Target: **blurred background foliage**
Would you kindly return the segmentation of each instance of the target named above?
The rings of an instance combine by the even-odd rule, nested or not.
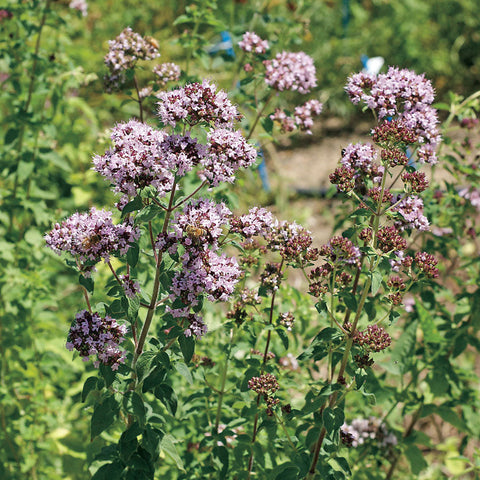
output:
[[[91,154],[105,148],[105,129],[136,114],[136,106],[124,96],[104,94],[102,79],[108,43],[128,25],[143,35],[151,35],[159,42],[162,62],[175,61],[192,76],[207,76],[230,89],[234,60],[224,55],[208,56],[208,48],[219,41],[220,31],[230,30],[235,44],[246,30],[253,30],[270,41],[276,52],[284,49],[303,50],[314,57],[318,73],[318,97],[327,104],[327,114],[349,118],[354,112],[342,90],[348,75],[362,68],[361,55],[385,57],[385,63],[424,72],[434,82],[440,102],[451,89],[465,95],[480,88],[480,11],[477,0],[405,0],[397,3],[389,0],[239,0],[235,1],[135,0],[91,0],[86,17],[68,8],[69,0],[8,0],[0,7],[9,11],[13,17],[0,19],[0,348],[0,479],[88,479],[87,461],[96,445],[84,452],[89,436],[88,416],[79,402],[82,382],[94,368],[74,360],[64,347],[66,334],[80,302],[81,293],[74,288],[61,262],[44,248],[42,237],[53,221],[77,209],[111,204],[113,198],[104,182],[91,171]]]

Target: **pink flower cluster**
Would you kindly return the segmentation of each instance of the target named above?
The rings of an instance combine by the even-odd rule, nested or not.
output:
[[[387,348],[391,343],[391,338],[390,336],[383,327],[376,325],[369,325],[365,330],[361,331],[356,331],[354,337],[354,342],[358,345],[363,347],[369,351],[379,352]]]
[[[402,230],[406,228],[411,229],[415,229],[421,231],[428,231],[430,227],[428,219],[423,214],[423,200],[417,196],[413,195],[404,197],[392,210],[400,215],[397,218],[397,225]]]
[[[120,364],[125,362],[126,351],[121,351],[118,345],[124,341],[124,337],[127,332],[126,326],[118,324],[116,320],[108,316],[102,318],[97,312],[91,313],[86,309],[76,314],[76,318],[71,327],[68,335],[66,347],[71,351],[75,349],[79,352],[84,361],[88,361],[91,355],[96,355],[98,360],[94,363],[97,369],[100,363],[111,366],[112,370],[117,370]]]
[[[365,73],[354,74],[349,78],[346,88],[351,100],[355,104],[362,102],[377,113],[379,120],[388,117],[394,117],[401,120],[407,128],[411,129],[417,135],[420,146],[418,153],[419,160],[433,164],[437,162],[435,150],[440,140],[437,112],[431,105],[434,99],[434,90],[430,82],[422,75],[417,75],[412,71],[395,67],[389,67],[388,72],[377,76]]]
[[[191,126],[201,123],[218,126],[232,126],[234,121],[241,117],[236,108],[230,101],[226,93],[222,90],[216,91],[216,86],[204,80],[202,84],[198,83],[189,84],[182,88],[159,94],[158,113],[163,123],[174,127],[179,122],[183,122]]]
[[[109,51],[105,57],[104,61],[109,71],[104,80],[107,91],[111,91],[119,88],[126,80],[125,72],[129,69],[134,68],[138,60],[151,60],[161,56],[157,48],[153,42],[150,42],[139,34],[135,32],[128,26],[113,40],[109,40]]]
[[[90,261],[97,262],[102,258],[107,262],[112,253],[125,254],[129,248],[130,244],[139,238],[140,233],[131,220],[129,220],[114,226],[112,219],[112,211],[98,210],[93,207],[88,213],[76,213],[61,223],[56,223],[53,228],[45,237],[47,245],[56,253],[67,252],[78,258],[80,262]]]
[[[245,32],[241,40],[238,44],[240,48],[246,52],[252,52],[256,54],[264,54],[269,48],[268,41],[262,39],[254,32]]]
[[[242,273],[235,259],[217,253],[219,246],[219,240],[228,224],[231,212],[223,203],[217,204],[209,199],[200,199],[186,205],[182,213],[177,214],[172,223],[172,231],[158,236],[156,247],[171,254],[176,253],[180,244],[184,250],[181,257],[182,269],[175,274],[172,283],[172,300],[179,298],[185,307],[169,310],[175,318],[188,318],[190,325],[186,332],[187,335],[193,334],[200,336],[206,332],[206,327],[198,314],[191,318],[190,308],[198,304],[198,299],[202,294],[212,301],[225,301],[229,299]]]
[[[168,62],[157,65],[153,68],[153,72],[156,76],[156,83],[163,87],[169,82],[176,81],[180,78],[181,70],[179,66],[174,63]]]
[[[257,152],[254,146],[248,143],[241,132],[224,128],[217,128],[209,132],[207,136],[208,144],[208,151],[205,157],[201,162],[204,168],[201,173],[201,178],[208,180],[212,186],[216,186],[222,182],[234,183],[235,177],[235,172],[241,168],[246,168],[253,164],[257,157]]]
[[[265,69],[265,83],[276,90],[282,91],[286,90],[297,91],[300,93],[305,94],[317,85],[316,74],[316,70],[312,58],[303,52],[288,52],[284,51],[276,55],[274,59],[264,61]]]
[[[130,120],[129,122],[116,125],[112,131],[111,137],[114,145],[102,156],[96,155],[93,160],[95,170],[112,182],[115,191],[129,197],[135,196],[139,190],[148,186],[155,187],[159,196],[163,196],[172,190],[175,176],[183,176],[204,158],[206,151],[206,147],[197,143],[197,140],[188,136],[168,135],[163,131],[157,130],[136,120]]]
[[[248,214],[245,214],[238,217],[234,216],[230,219],[231,231],[233,233],[238,233],[247,238],[259,235],[266,236],[275,225],[277,222],[272,213],[266,209],[261,207],[254,207],[249,210]]]
[[[274,114],[270,115],[270,119],[279,124],[282,131],[285,132],[291,132],[298,128],[302,131],[304,131],[308,134],[312,134],[311,129],[313,125],[313,117],[317,116],[321,113],[323,106],[318,100],[313,99],[306,102],[305,104],[295,107],[293,118],[284,111],[278,108],[275,110]]]

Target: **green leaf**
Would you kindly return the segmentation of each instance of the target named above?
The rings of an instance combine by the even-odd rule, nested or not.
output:
[[[19,133],[19,129],[15,128],[10,128],[6,133],[4,139],[4,144],[7,145],[11,143],[17,138]]]
[[[228,450],[223,446],[215,446],[212,451],[213,459],[214,463],[219,467],[220,473],[220,478],[227,478],[227,474],[229,465],[229,459]]]
[[[299,468],[291,463],[292,462],[289,462],[285,464],[280,466],[281,470],[278,471],[280,472],[275,478],[275,480],[295,480],[298,478]],[[277,469],[276,468],[275,473],[277,473]]]
[[[145,223],[150,221],[158,215],[158,213],[163,211],[161,208],[154,204],[151,204],[142,209],[140,212],[138,212],[135,218],[135,222],[136,224],[141,223]]]
[[[176,412],[177,408],[177,397],[173,389],[167,384],[163,383],[156,387],[154,391],[155,397],[161,401],[165,406],[170,414],[174,416]]]
[[[424,334],[424,338],[425,342],[430,343],[441,343],[443,339],[442,335],[439,334],[438,330],[431,312],[425,309],[420,302],[416,302],[416,306],[420,322],[420,325],[422,329]]]
[[[128,309],[127,311],[128,317],[131,321],[135,321],[137,317],[140,306],[140,299],[136,296],[132,298],[128,298]]]
[[[143,433],[142,438],[142,445],[152,456],[154,461],[157,459],[160,452],[160,443],[164,435],[162,431],[147,424]]]
[[[136,422],[135,422],[125,431],[122,434],[119,441],[119,450],[120,456],[123,461],[127,463],[132,455],[136,452],[138,446],[138,442],[137,438],[140,434],[142,430]]]
[[[184,466],[182,461],[178,453],[174,444],[174,438],[170,435],[165,435],[161,441],[160,446],[161,450],[171,457],[177,465],[177,468],[184,472],[185,472]]]
[[[162,366],[158,366],[149,374],[148,374],[143,383],[142,392],[152,391],[158,386],[164,382],[167,376],[167,370]]]
[[[193,385],[193,379],[190,371],[186,364],[182,362],[176,362],[175,365],[176,370],[186,379],[189,384],[189,385]]]
[[[380,288],[382,284],[383,276],[381,272],[377,270],[373,272],[372,271],[371,282],[371,289],[372,295],[376,295]]]
[[[109,396],[101,403],[95,406],[91,421],[91,438],[92,440],[101,433],[109,427],[114,421],[117,413],[119,409],[118,403],[113,396]]]
[[[346,292],[342,294],[342,298],[346,306],[352,311],[356,311],[357,309],[357,302],[356,298],[353,294],[349,292]]]
[[[139,257],[139,247],[137,243],[131,243],[126,255],[127,262],[129,266],[133,268],[137,265]]]
[[[116,479],[120,478],[123,471],[124,471],[124,467],[123,463],[119,460],[116,461],[102,466],[101,466],[92,477],[92,480],[109,480]]]
[[[182,354],[186,363],[189,363],[194,353],[195,347],[195,341],[193,337],[194,336],[187,337],[182,334],[178,337],[178,341],[182,352]]]
[[[87,398],[89,393],[92,391],[97,389],[97,377],[88,377],[84,384],[82,391],[81,399],[82,403],[85,402],[86,398]]]
[[[422,453],[418,447],[414,445],[410,445],[405,451],[405,455],[409,462],[413,474],[417,475],[428,466],[428,465],[424,458]]]
[[[447,405],[441,405],[435,412],[445,421],[449,423],[459,430],[465,432],[469,432],[469,428],[465,423],[459,416],[456,411]]]
[[[283,344],[285,349],[288,350],[289,345],[289,341],[288,336],[286,332],[283,328],[279,328],[275,329],[276,332],[280,338]]]
[[[91,277],[87,278],[85,276],[81,275],[79,277],[79,282],[88,292],[93,294],[94,290],[94,281]]]
[[[21,161],[18,163],[17,170],[17,176],[19,182],[22,182],[26,180],[32,173],[35,167],[35,163],[31,162],[27,162]]]
[[[127,214],[132,212],[135,211],[142,209],[143,205],[143,202],[141,197],[140,196],[136,196],[133,200],[127,203],[124,207],[122,211],[122,218]]]
[[[327,406],[324,410],[322,415],[323,423],[328,434],[330,434],[334,429],[334,425],[335,415],[332,408],[328,407]]]
[[[143,399],[138,393],[134,392],[132,394],[131,403],[132,401],[133,412],[136,418],[137,418],[140,425],[145,425],[146,411]]]
[[[264,117],[261,121],[262,126],[267,133],[272,134],[273,128],[273,123],[272,119],[268,116],[266,117]]]

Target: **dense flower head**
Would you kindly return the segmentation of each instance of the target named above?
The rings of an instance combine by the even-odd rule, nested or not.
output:
[[[168,62],[157,65],[153,68],[153,72],[155,75],[155,80],[157,84],[161,87],[163,87],[169,82],[175,81],[179,80],[181,74],[181,70],[179,66],[174,63]]]
[[[385,253],[395,250],[396,251],[405,250],[407,246],[406,240],[401,236],[399,230],[394,226],[386,226],[379,229],[377,236],[377,247]]]
[[[102,317],[96,312],[90,313],[87,309],[76,314],[75,320],[72,324],[69,333],[66,346],[69,351],[76,349],[84,359],[84,361],[88,361],[91,355],[97,355],[98,361],[94,362],[96,367],[101,363],[111,366],[112,370],[117,370],[120,363],[124,363],[126,354],[125,351],[120,350],[119,344],[123,342],[127,329],[125,325],[118,324],[116,320],[108,316]]]
[[[217,128],[209,132],[207,136],[208,142],[208,150],[206,155],[201,162],[204,168],[200,174],[201,178],[208,180],[212,186],[216,186],[222,182],[234,183],[235,177],[235,172],[241,168],[246,168],[253,164],[257,157],[257,152],[254,146],[248,143],[241,132],[224,128]]]
[[[94,169],[111,182],[114,186],[115,191],[131,197],[136,195],[138,190],[151,185],[156,187],[162,194],[170,190],[173,183],[173,177],[163,156],[161,145],[167,135],[162,131],[156,130],[148,125],[136,120],[131,120],[126,123],[117,124],[112,130],[111,137],[114,146],[105,152],[103,156],[97,155],[93,158]]]
[[[183,176],[195,166],[204,161],[207,153],[207,147],[199,143],[196,138],[191,137],[189,131],[184,135],[167,135],[161,145],[161,154],[167,168],[176,175],[177,178]]]
[[[341,165],[354,169],[358,177],[360,175],[369,177],[374,175],[374,181],[380,182],[382,176],[377,177],[379,171],[383,174],[383,170],[380,166],[380,170],[376,169],[377,152],[373,145],[369,144],[358,143],[356,144],[350,144],[342,150]]]
[[[425,191],[428,187],[428,181],[424,172],[416,171],[414,172],[403,172],[401,176],[402,181],[409,186],[412,192],[419,193]]]
[[[322,111],[323,105],[319,101],[315,99],[311,99],[304,104],[299,106],[295,107],[294,113],[294,117],[296,124],[300,130],[305,131],[309,134],[311,134],[311,128],[313,125],[313,117],[319,115]]]
[[[291,331],[293,328],[295,322],[295,318],[293,314],[290,312],[284,312],[286,313],[281,313],[278,318],[278,323],[283,326],[288,330]]]
[[[352,191],[355,187],[355,170],[348,166],[341,166],[336,168],[334,172],[329,175],[329,179],[331,184],[336,185],[338,191],[346,193]]]
[[[340,265],[343,264],[358,266],[360,257],[360,251],[358,247],[353,244],[353,242],[346,238],[341,236],[336,236],[331,238],[329,242],[320,249],[320,255],[325,257],[334,264]]]
[[[421,231],[429,231],[429,220],[423,215],[423,203],[422,199],[414,195],[406,196],[399,201],[399,202],[392,210],[400,214],[397,218],[397,226],[401,229],[415,229]]]
[[[251,52],[257,54],[264,54],[269,49],[269,45],[267,40],[263,40],[254,32],[247,32],[243,35],[242,39],[238,44],[240,48],[246,52]]]
[[[151,60],[161,56],[155,41],[150,41],[134,31],[128,26],[113,40],[109,40],[109,51],[105,57],[104,61],[110,73],[105,76],[105,84],[108,91],[119,88],[126,80],[125,70],[134,68],[137,60]]]
[[[283,221],[272,227],[265,237],[271,250],[278,251],[283,258],[288,261],[302,261],[303,258],[308,261],[315,260],[317,255],[315,250],[310,248],[312,242],[311,233],[301,226],[293,222]]]
[[[182,245],[188,250],[204,250],[208,248],[215,250],[219,249],[217,243],[224,230],[228,225],[231,212],[224,203],[217,203],[211,200],[203,198],[200,198],[186,204],[182,212],[178,212],[171,223],[172,231],[165,234],[159,234],[157,240],[156,247],[163,251],[170,249],[171,252],[176,251],[178,244]]]
[[[389,432],[385,424],[379,419],[371,416],[369,419],[359,418],[353,420],[350,424],[344,423],[341,428],[341,434],[342,442],[348,446],[357,447],[366,443],[374,441],[382,448],[386,448],[397,445],[397,437],[391,432]]]
[[[391,117],[395,120],[400,120],[401,128],[397,134],[409,143],[412,138],[405,137],[403,128],[413,131],[420,146],[417,156],[420,161],[433,164],[437,162],[435,149],[441,139],[438,128],[438,119],[436,110],[430,106],[434,99],[434,90],[430,82],[422,75],[417,75],[412,71],[395,67],[389,67],[388,73],[371,76],[364,74],[355,74],[349,78],[346,88],[352,102],[358,105],[360,101],[376,112],[379,120]],[[389,127],[384,123],[385,132],[377,132],[380,141],[388,133]],[[395,130],[397,125],[390,129]]]
[[[284,51],[276,55],[274,59],[264,61],[265,69],[265,82],[271,87],[280,91],[288,90],[297,91],[303,94],[307,93],[317,85],[316,74],[316,70],[312,58],[303,52],[288,52]]]
[[[247,238],[259,235],[265,236],[276,223],[276,220],[271,212],[264,208],[260,207],[252,207],[248,213],[240,216],[233,216],[230,220],[230,231],[233,233],[238,233]]]
[[[306,102],[305,104],[295,107],[293,117],[289,115],[283,110],[276,108],[273,114],[270,115],[270,119],[278,124],[282,132],[291,132],[297,129],[304,131],[308,134],[312,134],[311,129],[313,125],[313,117],[317,116],[321,113],[323,106],[318,100],[313,99]]]
[[[356,331],[354,335],[354,341],[357,345],[361,346],[370,351],[379,352],[387,348],[391,343],[391,338],[390,336],[383,327],[376,325],[369,325],[366,330],[360,331]]]
[[[401,146],[403,147],[415,143],[418,139],[418,134],[413,129],[408,127],[404,121],[393,119],[391,120],[386,120],[382,123],[376,126],[372,131],[372,138],[374,142],[384,148],[389,148]]]
[[[210,301],[226,301],[230,298],[239,279],[242,273],[236,261],[233,257],[227,257],[225,254],[219,255],[209,250],[206,250],[195,255],[185,255],[182,264],[182,270],[176,273],[172,281],[172,290],[174,297],[180,298],[184,304],[196,305],[198,296],[205,293]]]
[[[112,253],[125,254],[129,248],[130,244],[139,238],[140,233],[131,220],[129,220],[114,226],[112,219],[112,212],[104,210],[98,210],[93,207],[88,213],[76,213],[61,223],[56,223],[53,228],[45,237],[47,245],[56,253],[67,252],[77,257],[81,262],[88,261],[97,262],[102,258],[107,262]]]
[[[164,124],[174,126],[179,122],[184,122],[191,126],[200,123],[205,123],[217,126],[231,126],[235,120],[240,118],[237,108],[230,102],[226,93],[222,90],[217,91],[215,85],[204,80],[202,84],[198,83],[189,84],[184,87],[167,92],[163,92],[159,94],[158,113],[161,119]]]
[[[425,252],[417,252],[415,255],[415,262],[417,267],[429,278],[437,278],[439,275],[439,271],[436,266],[438,263],[434,256]]]
[[[279,385],[276,378],[273,374],[267,373],[257,377],[252,377],[248,382],[248,388],[261,395],[266,397],[272,395],[279,389]]]

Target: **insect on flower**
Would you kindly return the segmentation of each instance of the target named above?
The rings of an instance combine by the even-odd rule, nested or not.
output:
[[[147,42],[152,46],[158,50],[159,48],[159,44],[157,40],[151,36],[145,36],[144,38],[146,42]]]
[[[95,245],[101,240],[101,236],[97,234],[94,234],[93,236],[87,237],[83,239],[82,244],[85,249],[89,249],[93,247]]]
[[[188,237],[192,239],[195,243],[199,242],[201,238],[206,236],[208,232],[206,229],[195,225],[189,224],[185,227],[185,231]]]

